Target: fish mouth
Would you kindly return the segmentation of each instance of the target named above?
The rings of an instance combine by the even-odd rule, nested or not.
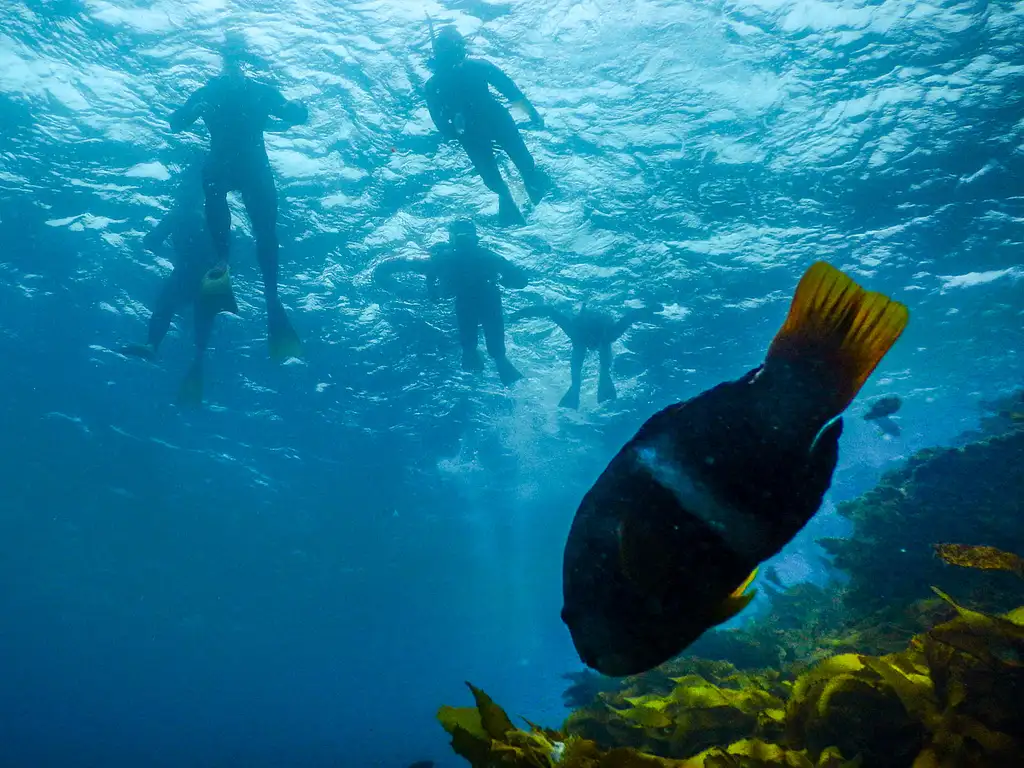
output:
[[[581,660],[586,666],[608,677],[623,677],[647,671],[665,661],[666,657],[657,653],[636,653],[638,640],[615,630],[615,626],[597,617],[582,615],[563,609],[562,618],[569,628],[574,645]],[[639,650],[648,647],[641,641]]]

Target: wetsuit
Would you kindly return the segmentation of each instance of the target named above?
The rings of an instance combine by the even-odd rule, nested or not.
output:
[[[218,261],[202,210],[197,206],[179,203],[143,240],[143,247],[155,252],[168,238],[171,244],[173,269],[171,275],[165,280],[150,320],[146,344],[129,344],[122,349],[122,353],[151,360],[155,358],[159,347],[166,336],[175,313],[190,304],[193,306],[195,347],[193,361],[179,388],[178,403],[194,407],[201,404],[203,396],[203,363],[216,315],[221,311],[238,312],[233,294],[210,295],[203,292],[202,287],[205,275]]]
[[[172,130],[181,131],[201,117],[210,132],[211,150],[203,170],[207,223],[218,258],[224,264],[228,262],[230,237],[230,212],[227,201],[228,191],[240,192],[251,222],[257,246],[257,256],[263,276],[267,303],[272,355],[279,358],[295,354],[298,342],[288,322],[278,296],[278,257],[279,245],[276,231],[278,203],[275,184],[265,145],[264,134],[271,117],[277,117],[291,125],[305,122],[308,116],[306,107],[299,102],[287,101],[277,89],[244,76],[241,72],[229,72],[214,79],[194,93],[170,119]]]
[[[522,377],[506,356],[504,317],[499,284],[512,288],[526,287],[527,279],[524,271],[506,259],[479,245],[454,247],[451,243],[442,243],[434,246],[427,268],[428,290],[437,297],[439,287],[445,296],[454,296],[456,317],[463,354],[463,369],[472,370],[481,368],[478,350],[479,330],[483,329],[487,351],[496,362],[502,381],[509,384]]]
[[[531,199],[535,204],[543,196],[551,180],[538,169],[511,114],[490,92],[491,85],[512,102],[524,101],[525,95],[500,68],[488,61],[466,58],[453,65],[440,67],[426,84],[426,100],[433,121],[444,138],[459,140],[485,185],[499,196],[503,223],[521,223],[523,219],[500,172],[495,154],[495,145],[504,150],[519,170]]]
[[[510,318],[512,322],[531,317],[545,317],[556,323],[571,340],[571,386],[560,402],[560,406],[578,409],[582,377],[582,369],[589,351],[596,350],[599,356],[598,402],[602,403],[617,397],[611,373],[611,366],[613,356],[611,346],[640,318],[650,313],[649,309],[631,310],[617,321],[609,314],[584,307],[578,315],[572,316],[547,307],[533,307],[518,311]]]
[[[204,311],[202,304],[196,301],[204,275],[217,263],[218,259],[211,242],[202,211],[197,209],[175,208],[144,238],[143,246],[154,252],[169,238],[173,256],[173,271],[166,279],[157,300],[149,325],[148,343],[155,353],[168,331],[174,314],[190,304],[194,306],[197,355],[201,355],[208,342],[214,315]]]

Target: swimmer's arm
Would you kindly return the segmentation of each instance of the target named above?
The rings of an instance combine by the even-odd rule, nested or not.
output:
[[[428,110],[433,121],[438,130],[446,140],[457,139],[457,133],[451,120],[446,117],[439,91],[432,77],[427,83],[425,89],[425,96]]]
[[[541,305],[539,305],[518,310],[509,317],[509,322],[514,322],[525,319],[538,318],[545,318],[550,320],[560,327],[566,334],[571,336],[570,330],[571,326],[571,318],[563,313],[553,308]]]
[[[144,237],[142,243],[143,248],[154,253],[165,242],[173,227],[173,213],[166,216],[149,232]]]
[[[172,132],[180,132],[194,123],[201,115],[206,102],[207,88],[205,85],[193,93],[184,105],[177,110],[170,116],[169,121]]]
[[[645,307],[640,309],[629,309],[623,316],[612,328],[612,341],[619,339],[630,327],[639,322],[650,319],[655,313],[654,307]]]
[[[496,254],[491,254],[494,261],[495,271],[500,274],[500,284],[508,288],[517,289],[525,288],[528,283],[527,272],[507,259]]]
[[[490,62],[481,61],[488,82],[493,86],[515,106],[524,111],[534,123],[542,125],[543,120],[534,106],[512,79],[497,66]]]
[[[373,278],[375,282],[380,282],[400,272],[414,272],[425,275],[429,278],[432,272],[430,259],[417,257],[394,257],[383,261],[374,269]]]
[[[267,111],[269,115],[277,118],[289,127],[306,123],[308,119],[308,109],[305,104],[297,100],[287,100],[280,91],[268,86],[267,93]]]

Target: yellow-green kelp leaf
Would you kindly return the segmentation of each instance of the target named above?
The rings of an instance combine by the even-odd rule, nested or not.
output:
[[[515,729],[515,727],[503,709],[496,704],[485,692],[466,682],[472,693],[477,705],[483,730],[493,739],[499,740],[507,733]]]
[[[437,717],[443,728],[450,734],[454,734],[455,728],[461,728],[474,737],[485,740],[489,740],[489,736],[483,728],[479,711],[474,707],[453,707],[445,705],[438,710]]]
[[[956,544],[934,544],[935,551],[942,560],[949,564],[961,567],[985,570],[997,570],[1013,572],[1020,576],[1024,576],[1024,558],[1013,553],[1004,551],[994,547]]]

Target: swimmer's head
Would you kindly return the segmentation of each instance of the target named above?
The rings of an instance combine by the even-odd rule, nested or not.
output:
[[[244,65],[255,65],[259,59],[250,50],[244,35],[240,30],[233,29],[225,32],[224,40],[220,48],[224,69],[231,71],[240,71]]]
[[[440,30],[433,39],[434,60],[441,66],[452,66],[459,63],[466,58],[466,40],[454,25],[447,25]]]

